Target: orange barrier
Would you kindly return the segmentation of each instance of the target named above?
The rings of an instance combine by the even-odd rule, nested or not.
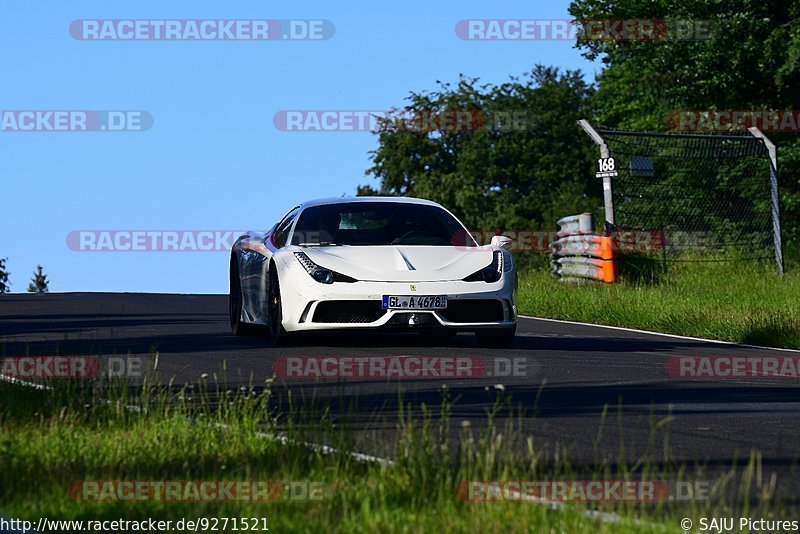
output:
[[[602,237],[600,245],[600,257],[603,261],[602,272],[604,282],[608,283],[612,283],[616,281],[617,274],[615,249],[612,237]]]

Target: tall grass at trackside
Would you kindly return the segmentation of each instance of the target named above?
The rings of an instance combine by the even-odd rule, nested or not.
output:
[[[391,445],[393,465],[355,460],[345,452],[323,453],[299,442],[323,440],[342,451],[353,444],[351,436],[318,411],[308,412],[297,406],[284,413],[276,412],[269,386],[228,391],[211,386],[175,389],[153,386],[133,390],[113,385],[89,387],[62,384],[46,392],[0,382],[0,515],[37,521],[39,517],[66,519],[103,519],[265,517],[271,531],[400,532],[589,532],[675,532],[682,517],[740,516],[756,506],[760,518],[777,518],[784,508],[773,497],[774,480],[764,475],[759,455],[753,454],[714,479],[715,497],[709,501],[669,503],[566,504],[560,507],[529,503],[501,502],[474,503],[461,501],[456,491],[461,480],[629,479],[670,481],[704,479],[704,467],[652,461],[668,449],[669,417],[651,420],[651,451],[636,460],[599,456],[593,471],[586,473],[575,470],[564,453],[548,464],[542,461],[537,442],[521,433],[512,400],[499,392],[485,428],[476,430],[464,423],[456,440],[449,432],[453,406],[444,389],[441,407],[432,414],[427,407],[403,404]],[[251,503],[80,502],[70,495],[69,488],[77,480],[223,480],[320,481],[331,489],[327,501]],[[613,522],[586,513],[590,508],[616,514]],[[273,438],[279,433],[290,441]]]
[[[584,283],[578,284],[559,282],[543,269],[521,274],[518,295],[518,308],[521,314],[550,318],[636,328],[676,334],[775,347],[800,348],[800,271],[791,268],[783,277],[777,275],[773,266],[764,264],[694,263],[672,263],[667,272],[659,276],[657,280],[637,281],[623,279],[616,284]]]

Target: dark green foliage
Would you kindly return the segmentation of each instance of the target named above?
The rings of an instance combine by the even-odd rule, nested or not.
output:
[[[6,263],[9,258],[0,259],[0,294],[7,293],[11,290],[10,289],[9,274],[6,269]]]
[[[43,267],[39,264],[29,284],[27,291],[33,293],[44,293],[49,291],[48,284],[47,276],[43,272]]]
[[[411,94],[403,111],[412,114],[460,110],[479,110],[490,116],[498,111],[525,111],[530,119],[527,130],[498,131],[488,128],[478,131],[411,132],[386,122],[368,173],[380,181],[376,189],[368,185],[358,187],[358,194],[410,195],[431,198],[449,207],[472,228],[486,230],[553,228],[558,217],[585,211],[598,211],[601,204],[600,182],[593,177],[592,164],[599,153],[574,122],[588,117],[594,124],[608,128],[663,132],[670,130],[669,117],[682,110],[800,110],[800,2],[780,0],[573,0],[569,10],[575,20],[658,19],[673,27],[675,21],[710,21],[710,38],[693,40],[669,39],[628,41],[579,39],[577,45],[587,58],[600,61],[603,67],[594,87],[587,85],[579,73],[536,65],[530,76],[497,86],[480,84],[477,79],[463,78],[455,85],[442,84],[438,90]],[[787,251],[795,250],[800,232],[800,133],[765,132],[778,145],[783,233]],[[731,190],[729,195],[746,195],[749,191]],[[709,186],[698,182],[697,189]],[[666,208],[655,204],[653,210]]]
[[[610,128],[655,131],[668,131],[668,114],[680,110],[800,110],[800,3],[795,0],[716,0],[705,2],[688,0],[573,0],[568,11],[577,19],[618,19],[707,20],[711,22],[711,38],[698,40],[669,39],[644,41],[578,40],[586,58],[602,60],[604,67],[598,78],[595,107],[597,123]],[[787,244],[797,240],[800,229],[800,132],[782,133],[766,131],[767,135],[778,147],[783,229]]]
[[[449,111],[472,110],[487,119],[486,125],[474,131],[411,131],[396,122],[385,122],[379,136],[379,147],[373,153],[374,165],[368,172],[381,181],[377,190],[365,185],[359,188],[358,195],[381,194],[418,196],[438,201],[452,210],[472,229],[497,230],[554,228],[556,219],[568,214],[594,210],[600,203],[600,183],[594,179],[592,169],[596,149],[576,125],[576,120],[591,114],[590,101],[591,90],[578,71],[560,72],[556,69],[538,66],[524,79],[514,79],[499,86],[481,85],[477,79],[462,78],[457,85],[443,84],[436,91],[411,94],[402,114],[413,116],[434,115]],[[525,117],[523,123],[511,128],[497,127],[496,121],[504,113]]]

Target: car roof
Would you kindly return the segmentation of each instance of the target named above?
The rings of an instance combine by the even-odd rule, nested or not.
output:
[[[424,205],[443,207],[437,203],[426,199],[415,198],[411,197],[361,196],[363,197],[334,197],[311,200],[302,203],[298,206],[302,209],[309,207],[333,204],[352,203],[387,202]]]

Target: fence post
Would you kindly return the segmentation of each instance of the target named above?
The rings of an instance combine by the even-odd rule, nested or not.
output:
[[[603,176],[604,211],[605,213],[605,234],[609,235],[614,231],[615,223],[612,186],[611,176]],[[608,146],[603,139],[587,120],[583,119],[576,121],[600,148],[601,158],[605,159],[610,157],[610,152]]]
[[[774,251],[776,266],[779,275],[783,275],[784,271],[782,252],[782,245],[780,219],[780,210],[778,188],[777,159],[777,153],[776,146],[756,127],[747,128],[754,137],[761,139],[767,149],[771,163],[770,168],[770,185]]]

